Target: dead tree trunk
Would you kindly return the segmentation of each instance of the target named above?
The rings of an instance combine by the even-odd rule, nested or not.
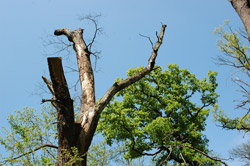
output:
[[[72,149],[70,148],[76,146],[75,142],[77,137],[75,127],[74,116],[73,101],[70,96],[67,83],[65,78],[61,61],[61,58],[57,57],[54,58],[48,58],[48,64],[52,83],[47,79],[44,76],[43,78],[48,87],[53,95],[53,99],[51,101],[54,107],[56,108],[57,112],[57,119],[58,141],[58,156],[60,159],[60,161],[58,161],[57,165],[65,165],[63,164],[67,162],[71,159],[68,157],[64,157],[66,153],[71,153]]]
[[[245,27],[246,32],[247,32],[249,42],[250,40],[250,0],[231,0],[231,3],[233,7],[237,13],[240,17]]]
[[[82,35],[83,33],[83,29],[79,29],[72,31],[66,28],[55,30],[55,35],[65,35],[71,43],[73,41],[73,46],[76,53],[77,61],[78,63],[79,75],[82,93],[81,98],[81,108],[80,117],[77,122],[74,122],[74,117],[73,102],[70,96],[66,80],[65,79],[61,62],[61,58],[48,58],[49,69],[52,82],[52,84],[47,78],[43,77],[44,81],[47,85],[53,96],[52,100],[43,100],[46,101],[50,101],[57,110],[58,128],[58,160],[57,165],[62,166],[70,161],[70,155],[65,155],[65,151],[73,156],[72,147],[76,147],[83,160],[72,165],[87,166],[87,153],[97,126],[99,118],[101,113],[116,93],[139,80],[151,71],[153,70],[158,51],[162,43],[166,25],[162,25],[162,28],[152,52],[147,65],[143,70],[135,75],[124,80],[113,84],[98,103],[95,102],[94,77],[90,59],[91,52],[88,49],[85,43]]]

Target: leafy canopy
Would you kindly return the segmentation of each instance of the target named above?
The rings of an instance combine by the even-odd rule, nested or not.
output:
[[[56,123],[54,110],[50,107],[43,107],[39,115],[35,109],[28,108],[24,108],[23,111],[17,110],[14,115],[10,114],[8,120],[11,129],[7,131],[7,128],[4,128],[4,132],[6,136],[3,138],[0,137],[0,144],[4,146],[6,153],[1,160],[0,164],[9,165],[17,164],[20,165],[54,165],[56,156],[56,149],[52,148],[48,148],[46,147],[36,150],[35,149],[40,147],[46,144],[52,145],[56,145],[57,136],[56,133]],[[9,156],[5,155],[9,153]]]
[[[102,132],[107,141],[111,145],[114,141],[125,142],[126,152],[125,158],[135,158],[145,155],[154,156],[157,164],[162,164],[170,161],[176,163],[181,163],[186,162],[192,165],[199,164],[213,163],[214,162],[196,151],[197,149],[205,153],[209,153],[207,146],[208,140],[202,132],[205,130],[206,121],[210,110],[208,106],[215,106],[218,96],[215,91],[217,86],[216,79],[216,73],[209,71],[208,78],[201,80],[198,79],[186,69],[181,69],[175,64],[170,64],[167,69],[163,71],[159,66],[144,78],[118,93],[118,99],[109,104],[101,115],[101,119],[98,126],[98,131]],[[127,73],[128,77],[144,69],[140,67],[135,69],[130,69]]]
[[[8,118],[8,121],[10,125],[10,129],[4,128],[4,137],[0,137],[0,143],[4,148],[6,152],[0,152],[0,165],[25,165],[29,166],[34,165],[39,166],[44,166],[55,165],[58,157],[56,148],[57,142],[56,117],[56,110],[50,105],[44,105],[40,111],[27,107],[22,110],[17,110],[14,115],[10,114]],[[115,149],[107,146],[106,142],[99,139],[94,141],[88,153],[88,166],[94,166],[99,165],[101,166],[110,165],[111,161],[113,163],[119,164],[124,162],[128,162],[130,164],[124,163],[128,165],[135,162],[131,160],[125,160],[121,155],[123,152],[123,146],[120,146]],[[83,159],[79,155],[78,151],[74,146],[72,149],[75,155],[72,156],[70,153],[65,150],[64,153],[66,155],[70,155],[71,160],[65,165],[71,165],[76,162]],[[78,109],[76,103],[75,108]]]

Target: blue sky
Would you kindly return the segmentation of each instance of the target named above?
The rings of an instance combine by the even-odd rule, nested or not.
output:
[[[161,23],[167,24],[166,32],[163,45],[160,49],[157,64],[166,69],[168,63],[176,63],[182,68],[186,68],[200,79],[207,75],[208,70],[219,72],[218,77],[218,81],[219,85],[217,91],[220,96],[219,101],[220,108],[231,114],[242,114],[241,110],[234,110],[235,103],[232,101],[240,97],[240,94],[236,92],[236,87],[231,81],[231,75],[233,70],[228,67],[218,66],[214,63],[213,58],[220,54],[216,45],[217,36],[213,35],[214,28],[222,24],[226,19],[230,19],[230,24],[236,28],[243,26],[238,16],[227,0],[220,0],[200,1],[196,0],[184,1],[162,0],[129,0],[125,1],[117,0],[109,0],[105,1],[97,0],[75,0],[71,1],[67,0],[0,0],[0,75],[1,79],[0,84],[0,126],[7,126],[6,119],[8,115],[16,110],[27,106],[40,109],[41,97],[38,95],[32,95],[40,91],[41,75],[48,75],[46,56],[44,52],[49,52],[51,47],[44,48],[42,38],[46,39],[46,35],[53,35],[54,30],[66,27],[72,29],[76,29],[80,27],[85,29],[84,37],[89,40],[93,31],[93,25],[78,20],[79,16],[91,14],[102,14],[98,24],[104,29],[104,34],[98,38],[94,48],[102,51],[101,57],[98,61],[97,68],[98,72],[95,73],[96,89],[97,99],[101,97],[112,84],[117,77],[126,76],[126,71],[132,67],[137,67],[140,65],[146,65],[151,52],[151,46],[147,39],[141,37],[138,33],[150,36],[154,42],[155,32],[160,31]],[[235,146],[246,139],[241,133],[223,130],[215,126],[215,125],[209,117],[206,133],[210,141],[209,147],[224,158],[228,158],[228,150]],[[72,54],[62,58],[65,65],[72,66],[75,62],[75,56],[72,51]],[[69,84],[73,82],[71,74],[66,74]],[[234,161],[229,165],[240,165]],[[45,95],[44,98],[49,98],[49,95]]]

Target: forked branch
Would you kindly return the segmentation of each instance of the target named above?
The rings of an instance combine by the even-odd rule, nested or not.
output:
[[[119,82],[114,83],[104,95],[97,105],[96,106],[95,110],[96,110],[99,115],[102,111],[110,101],[112,98],[116,93],[132,84],[144,77],[146,75],[150,73],[153,69],[155,64],[155,60],[157,56],[158,51],[163,41],[166,25],[162,25],[162,28],[157,41],[154,47],[151,55],[148,61],[148,65],[140,72],[126,79]]]

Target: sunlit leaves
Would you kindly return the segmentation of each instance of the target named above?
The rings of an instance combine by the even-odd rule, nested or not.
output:
[[[21,111],[17,110],[14,115],[10,114],[8,120],[11,129],[4,128],[5,137],[0,139],[0,143],[4,146],[7,154],[2,154],[5,155],[1,159],[2,163],[4,161],[6,165],[9,164],[11,165],[15,163],[18,163],[22,165],[52,165],[55,161],[56,154],[56,150],[49,148],[43,148],[38,151],[32,152],[33,150],[38,147],[45,144],[56,144],[56,122],[55,111],[49,106],[41,108],[43,109],[38,113],[35,109],[29,108],[25,108]],[[31,152],[32,153],[22,156],[24,157],[16,158],[20,155],[27,153],[27,152]]]
[[[235,99],[240,102],[236,106],[236,108],[240,108],[244,110],[247,110],[246,114],[241,117],[232,118],[228,115],[222,110],[218,112],[218,106],[215,107],[214,114],[215,120],[218,121],[223,128],[232,130],[236,129],[237,130],[241,130],[247,132],[250,130],[250,117],[249,113],[250,95],[250,87],[248,82],[250,74],[250,60],[249,53],[250,49],[249,42],[244,34],[244,30],[239,29],[239,31],[234,31],[227,20],[224,25],[219,27],[215,29],[214,33],[218,35],[219,39],[217,40],[217,44],[220,50],[223,54],[218,57],[218,63],[224,65],[232,66],[238,72],[232,76],[232,80],[239,86],[241,92],[244,99]]]
[[[217,39],[217,44],[220,50],[220,51],[224,53],[224,56],[222,55],[218,57],[219,59],[219,63],[225,65],[229,65],[237,68],[241,68],[244,72],[244,70],[248,70],[250,69],[249,56],[248,54],[250,49],[249,44],[247,41],[243,43],[243,41],[242,37],[244,37],[244,34],[238,32],[234,32],[232,28],[229,25],[229,21],[225,21],[224,26],[219,27],[214,30],[214,34],[217,34],[219,37],[218,41]],[[229,31],[230,32],[225,31],[226,27]]]
[[[124,141],[127,150],[126,157],[133,158],[145,155],[152,155],[159,159],[164,156],[167,157],[170,152],[165,150],[171,147],[173,151],[168,161],[182,161],[180,154],[181,152],[188,161],[196,161],[203,156],[193,150],[187,149],[180,151],[180,146],[187,143],[205,152],[209,152],[206,147],[208,141],[202,133],[205,129],[205,121],[209,114],[210,109],[205,107],[216,105],[218,95],[214,92],[217,86],[216,79],[216,73],[209,71],[208,77],[201,80],[197,79],[195,76],[185,69],[180,69],[176,64],[168,65],[168,70],[163,71],[159,66],[146,77],[118,93],[118,96],[122,97],[122,101],[117,100],[112,102],[103,112],[97,129],[102,132],[109,144],[112,144],[113,141]],[[142,67],[134,69],[130,69],[127,73],[128,76],[131,76],[142,70]]]

